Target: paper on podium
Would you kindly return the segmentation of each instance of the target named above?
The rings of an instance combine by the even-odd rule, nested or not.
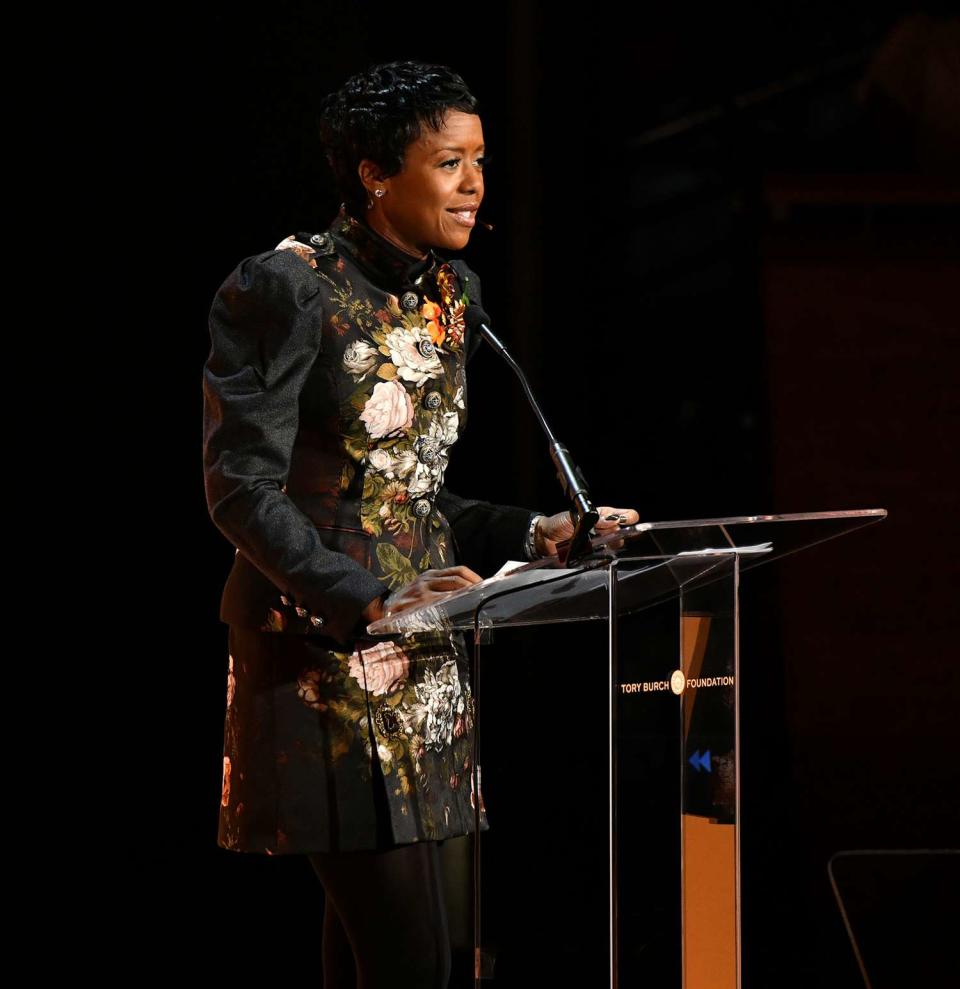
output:
[[[511,589],[542,583],[546,572],[553,578],[576,573],[582,568],[570,568],[548,565],[548,559],[534,561],[506,561],[495,574],[478,582],[449,592],[438,598],[431,604],[408,610],[388,618],[382,618],[366,626],[367,634],[407,634],[419,631],[427,631],[452,627],[449,609],[462,599],[466,598],[471,602],[468,608],[481,605],[489,592],[494,598],[503,588],[502,581]]]
[[[499,578],[518,568],[525,566],[525,562],[508,560],[501,567],[497,572],[487,579],[491,580]]]
[[[739,554],[755,554],[769,552],[772,550],[772,541],[767,541],[762,543],[745,546],[731,546],[682,551],[675,555],[680,556],[723,555],[736,553]]]
[[[537,583],[543,580],[545,570],[539,567],[531,568],[529,561],[515,561],[507,560],[496,573],[480,582],[450,593],[448,597],[442,600],[449,600],[465,593],[485,588],[509,577],[513,585],[518,586]],[[572,572],[571,568],[561,567],[550,567],[548,572],[552,575],[564,572]]]

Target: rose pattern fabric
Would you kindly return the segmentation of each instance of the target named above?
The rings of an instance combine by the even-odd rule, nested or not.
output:
[[[375,570],[390,590],[404,585],[425,569],[450,565],[451,557],[446,534],[435,516],[425,521],[416,514],[415,500],[436,495],[442,485],[450,451],[465,423],[464,378],[464,312],[469,300],[454,269],[443,261],[424,284],[422,297],[414,311],[403,308],[396,294],[384,292],[385,304],[375,305],[369,298],[359,298],[349,278],[334,286],[330,322],[344,343],[338,369],[357,385],[343,400],[344,445],[363,479],[361,527],[375,539]],[[359,251],[376,248],[362,227],[341,209],[339,232],[357,242]],[[311,248],[292,237],[282,241],[302,257],[310,257]]]
[[[426,747],[439,750],[453,742],[454,718],[464,712],[464,698],[461,692],[455,660],[451,660],[444,663],[437,672],[427,671],[415,688],[418,703],[413,714],[417,729]]]
[[[451,558],[445,532],[434,513],[427,521],[416,515],[415,500],[434,496],[442,486],[451,448],[465,424],[464,313],[469,300],[452,265],[442,261],[429,272],[415,310],[403,308],[396,294],[384,291],[382,305],[358,293],[349,277],[331,281],[333,310],[328,318],[336,336],[344,337],[339,369],[357,388],[344,397],[341,417],[344,446],[363,478],[360,525],[374,540],[375,571],[391,590],[404,585],[425,569],[449,565]],[[342,207],[334,226],[359,258],[382,255],[382,244]],[[279,243],[278,249],[289,249],[322,271],[314,249],[291,235]],[[342,271],[343,258],[336,260],[335,271]]]
[[[437,377],[443,373],[443,368],[437,355],[434,340],[437,336],[428,327],[435,324],[435,311],[439,308],[428,302],[422,306],[422,318],[429,321],[428,325],[416,327],[395,329],[386,334],[385,345],[393,362],[389,372],[418,386],[423,385],[428,379]],[[430,346],[424,347],[424,342]]]
[[[365,403],[359,418],[371,438],[380,438],[403,434],[413,422],[413,406],[409,395],[401,383],[394,381],[376,383],[372,394]]]
[[[232,654],[228,654],[228,668],[227,689],[226,706],[229,709],[233,702],[235,694],[236,680],[234,670],[234,659]]]
[[[303,668],[297,683],[299,699],[321,717],[333,740],[331,751],[335,758],[346,754],[359,741],[369,759],[373,753],[368,724],[368,703],[372,709],[377,757],[391,797],[402,817],[413,814],[409,799],[416,793],[416,812],[428,834],[438,835],[439,821],[449,827],[452,804],[437,780],[456,790],[470,772],[474,712],[468,676],[468,662],[461,637],[454,633],[431,632],[359,647],[351,653],[330,652],[322,666]]]
[[[336,438],[346,456],[340,490],[354,492],[359,504],[357,523],[370,540],[370,569],[390,590],[407,585],[426,569],[453,565],[448,524],[434,510],[422,517],[417,502],[432,499],[442,486],[450,451],[466,424],[465,310],[470,301],[455,269],[446,262],[434,264],[420,283],[415,307],[403,306],[398,295],[365,282],[347,260],[341,243],[335,256],[319,256],[311,245],[291,235],[276,246],[294,253],[329,283],[324,308],[324,359],[330,362],[339,408]],[[290,697],[323,735],[323,753],[302,745],[276,752],[277,771],[292,772],[292,765],[303,760],[347,766],[369,783],[375,758],[386,782],[395,841],[412,841],[472,831],[472,756],[474,712],[469,682],[469,656],[460,633],[420,632],[396,640],[361,641],[354,650],[316,649],[313,660],[296,669],[288,686]],[[234,802],[249,797],[235,763],[225,757],[222,788],[221,845],[239,848],[243,832]],[[357,258],[382,248],[343,208],[333,227]],[[227,739],[238,739],[245,718],[261,716],[236,713],[240,695],[252,711],[257,705],[236,679],[232,654],[228,676]],[[285,632],[288,618],[280,608],[271,609],[263,631]],[[289,850],[293,841],[279,826],[276,839],[262,850],[271,854]]]
[[[223,756],[221,805],[225,807],[229,806],[230,798],[231,761],[229,756]]]
[[[372,695],[382,695],[392,693],[401,686],[409,671],[409,658],[394,642],[382,642],[362,652],[358,651],[351,655],[349,668],[351,676]]]
[[[343,361],[345,368],[357,382],[364,380],[371,370],[377,363],[377,350],[364,341],[357,341],[352,343],[345,349]]]

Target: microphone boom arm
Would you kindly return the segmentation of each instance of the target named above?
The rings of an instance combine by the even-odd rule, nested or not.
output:
[[[557,544],[558,557],[565,566],[589,552],[590,531],[599,519],[599,515],[590,498],[585,479],[571,457],[568,449],[556,439],[533,394],[525,374],[509,353],[504,345],[482,320],[475,327],[481,335],[508,364],[519,378],[531,407],[548,439],[550,456],[555,466],[561,486],[571,505],[570,514],[575,530],[570,540]]]

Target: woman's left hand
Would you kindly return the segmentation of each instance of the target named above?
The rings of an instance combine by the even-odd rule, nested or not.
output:
[[[535,535],[536,549],[542,555],[555,555],[557,543],[572,538],[574,531],[574,526],[568,510],[539,519]],[[631,525],[640,521],[637,510],[598,506],[599,518],[593,529],[600,535],[627,525]]]

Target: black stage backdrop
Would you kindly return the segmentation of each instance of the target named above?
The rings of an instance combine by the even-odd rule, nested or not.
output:
[[[939,849],[956,843],[955,731],[957,636],[957,274],[957,22],[945,7],[823,3],[625,7],[508,3],[444,6],[272,2],[157,10],[129,41],[136,140],[127,177],[138,189],[130,218],[148,237],[133,248],[143,323],[125,336],[126,381],[134,383],[127,452],[140,488],[117,495],[136,502],[137,599],[120,690],[133,697],[129,739],[107,756],[132,763],[117,825],[137,855],[130,918],[155,958],[199,975],[250,972],[318,984],[323,894],[304,859],[238,856],[215,847],[227,654],[217,601],[233,552],[206,516],[201,469],[201,367],[209,349],[205,319],[215,289],[241,257],[270,248],[291,231],[326,227],[339,205],[315,133],[319,97],[371,63],[410,57],[454,66],[478,95],[489,150],[485,211],[494,231],[476,230],[464,255],[483,279],[485,305],[602,503],[636,507],[645,520],[881,507],[891,512],[883,524],[757,571],[743,582],[744,986],[857,986],[859,975],[827,878],[827,860],[840,849]],[[484,788],[490,811],[488,933],[498,949],[497,984],[604,984],[605,665],[596,627],[501,633],[485,676]],[[470,423],[446,475],[452,490],[551,512],[564,508],[543,441],[511,372],[487,349],[470,366]],[[909,875],[879,880],[867,926],[921,944],[930,937],[935,874],[922,863]],[[629,939],[667,973],[656,893],[670,866],[652,831],[637,835],[652,909]],[[880,939],[877,966],[896,975]]]

